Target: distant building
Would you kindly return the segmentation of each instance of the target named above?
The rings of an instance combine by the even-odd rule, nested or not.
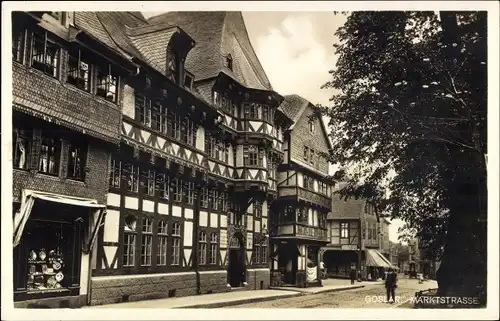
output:
[[[366,279],[373,276],[376,268],[381,273],[383,268],[388,268],[393,266],[389,258],[380,252],[384,246],[389,253],[388,226],[387,222],[384,223],[385,236],[382,232],[381,224],[377,218],[374,205],[364,199],[357,199],[351,198],[345,201],[337,195],[333,195],[332,200],[332,210],[327,219],[328,234],[329,244],[322,248],[324,262],[327,267],[329,276],[341,278],[347,278],[351,268],[355,268],[361,271],[362,277]],[[343,182],[335,189],[337,190],[343,187]]]

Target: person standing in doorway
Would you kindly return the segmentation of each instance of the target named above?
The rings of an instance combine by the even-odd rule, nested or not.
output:
[[[356,279],[356,271],[355,269],[351,269],[350,272],[350,276],[351,284],[354,284]]]
[[[387,301],[389,303],[395,303],[395,290],[397,287],[397,276],[394,272],[392,268],[391,267],[388,271],[385,282]],[[392,302],[391,300],[392,297]]]

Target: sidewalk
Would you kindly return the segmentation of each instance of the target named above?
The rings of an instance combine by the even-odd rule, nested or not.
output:
[[[320,293],[329,292],[341,291],[359,288],[372,285],[379,284],[379,282],[364,282],[351,285],[349,280],[343,280],[329,279],[323,281],[323,287],[300,288],[292,287],[285,287],[273,288],[266,290],[241,290],[222,293],[208,294],[184,297],[149,300],[94,306],[88,306],[83,308],[174,308],[213,308],[228,307],[236,305],[267,301]]]

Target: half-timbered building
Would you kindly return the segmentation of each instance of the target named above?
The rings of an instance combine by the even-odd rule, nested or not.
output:
[[[108,188],[107,179],[110,151],[120,142],[122,88],[123,80],[136,71],[132,62],[109,43],[105,45],[85,29],[94,23],[85,19],[79,13],[67,12],[13,12],[12,17],[12,115],[13,209],[14,222],[13,243],[13,269],[14,301],[16,307],[75,307],[88,304],[91,290],[91,262],[98,228],[103,219]]]
[[[106,221],[99,233],[93,268],[91,305],[161,297],[181,296],[226,291],[239,287],[250,289],[268,288],[270,280],[268,234],[269,205],[277,196],[276,170],[284,156],[284,132],[292,121],[278,108],[283,98],[273,90],[250,44],[241,13],[237,12],[170,12],[144,21],[131,23],[114,13],[85,13],[98,18],[105,34],[112,38],[122,51],[129,53],[139,68],[135,76],[124,79],[120,147],[113,153],[110,168]]]
[[[291,95],[285,97],[280,107],[293,122],[286,134],[284,140],[284,162],[278,166],[278,198],[271,206],[271,241],[273,248],[272,281],[274,285],[286,284],[304,287],[318,284],[319,256],[319,249],[328,242],[327,237],[326,217],[331,208],[331,192],[333,183],[328,175],[328,161],[321,155],[331,150],[331,143],[322,119],[313,116],[313,107],[311,103],[298,95]]]

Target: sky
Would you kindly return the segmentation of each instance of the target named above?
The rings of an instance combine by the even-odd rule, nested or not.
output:
[[[293,94],[298,94],[314,104],[328,105],[333,92],[331,89],[321,89],[322,85],[326,83],[330,78],[329,70],[333,70],[337,61],[333,46],[337,40],[333,33],[347,20],[345,15],[335,15],[331,12],[306,12],[302,11],[284,12],[252,12],[244,11],[243,16],[252,45],[275,91],[282,95]],[[398,228],[402,226],[403,222],[399,220],[392,220],[389,231],[389,237],[391,241],[398,242]],[[162,13],[160,12],[142,12],[146,18]]]

